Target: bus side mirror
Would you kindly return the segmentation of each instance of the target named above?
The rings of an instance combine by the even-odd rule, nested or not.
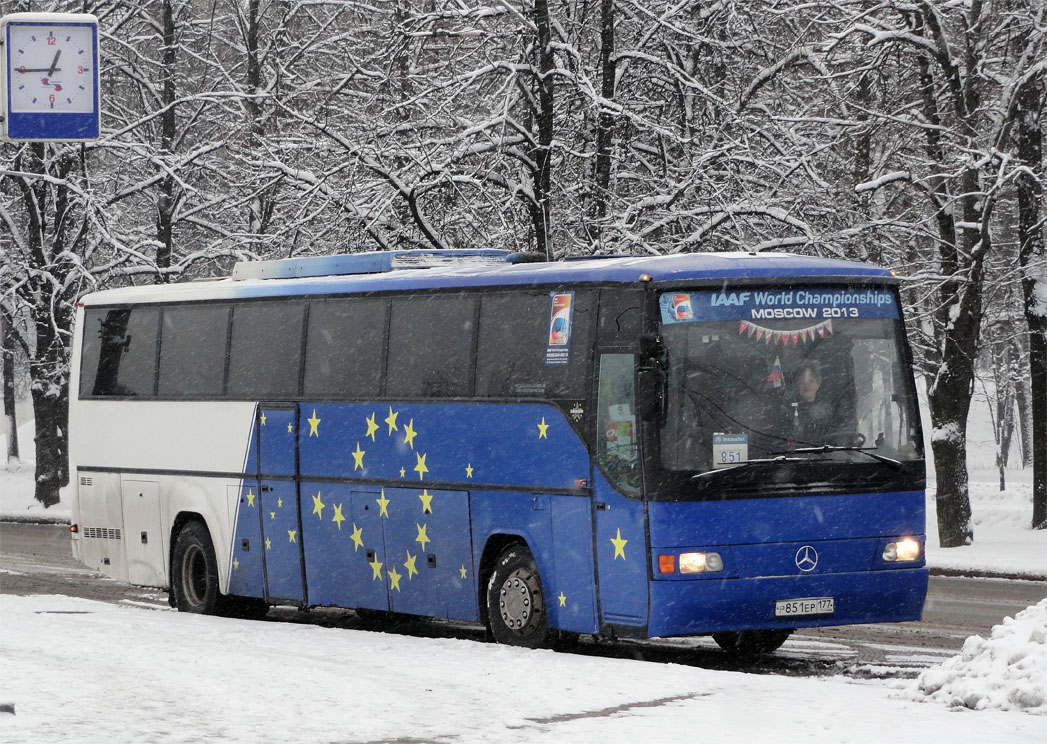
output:
[[[637,378],[637,409],[642,420],[647,421],[657,420],[662,416],[665,406],[665,374],[659,366],[650,364],[639,367]]]

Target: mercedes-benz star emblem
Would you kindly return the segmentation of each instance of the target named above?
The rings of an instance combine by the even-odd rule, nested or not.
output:
[[[803,572],[810,572],[817,566],[818,560],[818,554],[815,548],[809,545],[805,545],[797,551],[795,558],[795,563],[799,570]]]

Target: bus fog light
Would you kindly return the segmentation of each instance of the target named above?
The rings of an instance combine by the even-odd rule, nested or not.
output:
[[[918,560],[920,556],[920,547],[919,542],[911,538],[904,538],[896,542],[889,543],[885,546],[882,557],[884,561],[891,562],[905,562]]]
[[[679,557],[680,573],[693,573],[714,572],[723,570],[723,562],[721,556],[717,553],[682,553]]]
[[[706,555],[706,570],[710,572],[718,572],[723,570],[723,562],[719,553],[711,552]]]

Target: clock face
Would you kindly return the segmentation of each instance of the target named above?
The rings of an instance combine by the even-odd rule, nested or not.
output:
[[[15,113],[44,112],[90,113],[95,109],[93,26],[45,23],[11,23],[9,27],[8,72],[9,82],[10,110]]]

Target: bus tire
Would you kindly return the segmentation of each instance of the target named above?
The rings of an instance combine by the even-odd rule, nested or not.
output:
[[[550,637],[544,592],[535,561],[529,549],[523,545],[512,545],[505,549],[497,559],[487,585],[487,603],[489,628],[496,643],[530,648],[542,648],[548,645]]]
[[[753,630],[719,633],[712,634],[714,641],[725,651],[733,656],[741,658],[753,658],[772,653],[782,646],[793,632],[793,628],[776,630]]]
[[[216,555],[206,526],[197,520],[185,524],[176,537],[173,553],[171,590],[175,606],[179,611],[197,614],[219,614],[222,607],[222,597],[219,591],[219,579]]]

